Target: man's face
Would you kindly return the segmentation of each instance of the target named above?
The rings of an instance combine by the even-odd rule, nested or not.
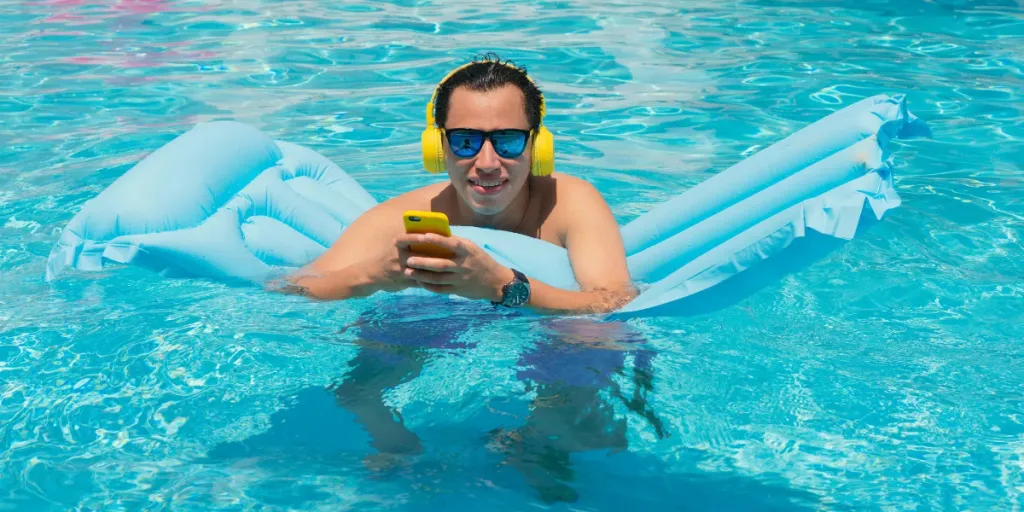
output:
[[[452,153],[447,137],[443,137],[446,165],[449,176],[459,196],[479,215],[496,215],[505,209],[519,193],[530,174],[530,158],[532,137],[528,138],[525,150],[516,158],[506,158],[499,155],[491,141],[485,137],[479,153],[464,159]],[[445,126],[448,131],[463,128],[474,129],[487,132],[505,129],[530,130],[525,110],[525,97],[518,87],[510,84],[487,92],[469,90],[464,87],[457,87],[451,94]]]

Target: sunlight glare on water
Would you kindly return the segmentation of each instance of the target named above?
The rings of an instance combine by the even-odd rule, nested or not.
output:
[[[603,510],[631,505],[647,510],[991,510],[1019,510],[1024,504],[1024,362],[1022,224],[1024,220],[1024,7],[1015,0],[587,2],[382,2],[119,0],[0,0],[0,426],[0,510],[420,509]],[[895,181],[904,204],[855,240],[740,302],[694,316],[606,324],[521,318],[463,302],[370,299],[327,305],[204,280],[167,279],[135,267],[69,273],[49,284],[44,279],[45,261],[61,230],[78,209],[149,153],[200,122],[230,118],[319,151],[345,169],[380,200],[440,179],[421,171],[419,141],[428,94],[447,70],[489,49],[526,66],[546,94],[560,170],[598,185],[622,224],[829,113],[876,93],[906,93],[911,111],[929,123],[935,137],[898,143]]]

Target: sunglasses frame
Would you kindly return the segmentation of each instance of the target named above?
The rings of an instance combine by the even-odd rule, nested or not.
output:
[[[456,128],[454,129],[442,129],[445,139],[448,143],[450,152],[459,158],[472,158],[479,154],[483,147],[483,140],[489,140],[498,156],[502,158],[513,159],[520,157],[525,151],[530,139],[533,134],[533,130],[528,130],[509,128],[487,131],[468,128]],[[450,138],[453,132],[461,132],[471,132],[482,135],[480,147],[472,154],[467,156],[462,156],[454,152]],[[514,132],[524,136],[523,149],[517,154],[513,156],[503,155],[499,152],[498,146],[495,142],[494,135],[504,132]]]

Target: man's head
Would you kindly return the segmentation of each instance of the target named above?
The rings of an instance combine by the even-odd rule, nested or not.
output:
[[[531,173],[537,134],[543,119],[543,96],[523,69],[502,61],[491,53],[484,58],[458,69],[439,86],[433,106],[433,116],[442,132],[441,140],[445,168],[458,194],[473,210],[482,215],[494,215],[504,210],[520,192]],[[550,145],[550,134],[543,130],[546,138],[540,143]]]

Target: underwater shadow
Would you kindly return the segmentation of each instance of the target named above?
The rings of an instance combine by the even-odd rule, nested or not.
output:
[[[561,500],[546,498],[537,492],[536,484],[525,480],[521,470],[504,462],[501,453],[481,447],[457,452],[432,449],[384,469],[365,466],[369,438],[349,413],[336,405],[333,393],[322,388],[306,388],[289,399],[290,406],[271,415],[269,429],[246,439],[216,445],[199,464],[262,469],[265,480],[278,482],[293,477],[296,483],[331,475],[352,478],[358,495],[374,496],[382,494],[402,496],[401,510],[535,510],[537,506],[550,510],[621,510],[634,507],[647,511],[809,511],[821,508],[819,495],[789,486],[782,478],[769,475],[749,476],[732,473],[713,473],[693,468],[702,456],[699,451],[681,448],[686,468],[670,467],[664,460],[641,451],[596,450],[572,453],[571,469],[574,498]],[[308,488],[304,496],[285,489],[265,489],[266,496],[251,496],[260,500],[287,500],[290,506],[309,507],[330,496]],[[536,452],[536,464],[543,459],[567,455],[549,452]],[[391,507],[376,503],[382,509]]]
[[[630,506],[645,510],[788,511],[816,510],[820,503],[817,495],[789,487],[782,479],[690,470],[685,472],[670,468],[663,460],[641,452],[597,450],[572,454],[572,478],[576,496],[566,500],[546,499],[538,494],[534,485],[524,485],[521,471],[502,462],[498,453],[481,452],[471,457],[432,450],[382,471],[365,466],[369,438],[349,414],[335,404],[332,394],[321,388],[308,388],[290,398],[291,406],[271,414],[271,427],[264,432],[240,441],[217,444],[199,464],[240,465],[248,468],[263,467],[267,480],[279,480],[282,476],[301,477],[346,476],[357,478],[369,495],[379,485],[397,494],[410,493],[412,502],[403,503],[402,510],[478,510],[488,506],[504,510],[528,510],[540,506],[555,510],[618,510]],[[538,453],[537,458],[561,456],[555,453]],[[315,495],[302,500],[311,505],[318,501]]]
[[[780,479],[701,471],[697,466],[705,453],[681,445],[669,451],[679,463],[669,463],[645,451],[651,446],[663,453],[673,438],[648,398],[655,392],[654,354],[640,333],[627,324],[576,319],[554,321],[519,354],[516,376],[529,395],[500,397],[458,422],[435,421],[411,429],[384,398],[388,390],[416,378],[435,356],[457,346],[458,335],[468,316],[447,324],[434,318],[425,323],[418,320],[396,326],[394,311],[376,317],[370,315],[361,334],[378,335],[356,341],[359,349],[336,385],[303,389],[283,400],[286,406],[270,414],[267,429],[243,439],[215,444],[198,463],[223,468],[246,468],[270,481],[298,483],[332,475],[348,478],[361,496],[400,496],[402,510],[480,510],[490,507],[502,510],[531,510],[539,506],[554,510],[609,509],[640,505],[646,510],[813,510],[814,495],[793,489]],[[654,438],[634,447],[630,432],[640,424]],[[271,498],[297,500],[292,491],[276,490]],[[416,340],[381,337],[417,333]],[[315,491],[303,500],[315,505]],[[434,325],[435,333],[424,332],[428,325]]]
[[[592,466],[577,460],[576,464],[579,477],[588,483],[580,491],[581,499],[571,506],[552,508],[567,510],[625,510],[635,508],[647,511],[658,510],[687,511],[733,511],[798,512],[820,510],[823,504],[820,496],[806,490],[794,488],[780,476],[769,474],[752,476],[729,472],[710,472],[695,468],[673,469],[661,459],[649,454],[631,451],[609,456],[603,461],[591,456]],[[693,465],[699,461],[701,451],[685,449],[680,450]],[[842,510],[848,507],[830,505],[833,510]]]

